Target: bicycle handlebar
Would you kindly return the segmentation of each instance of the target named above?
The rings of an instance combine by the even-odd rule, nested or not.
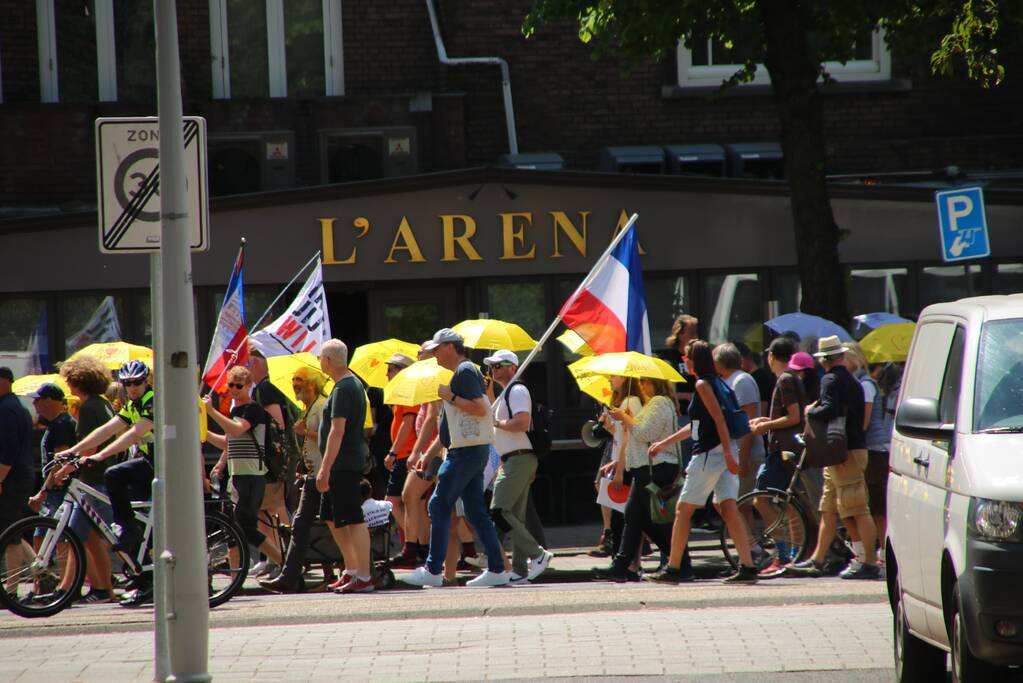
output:
[[[74,464],[77,471],[81,466],[78,461],[78,457],[73,455],[61,457],[55,457],[43,467],[42,473],[44,478],[58,466],[62,467],[69,464]]]

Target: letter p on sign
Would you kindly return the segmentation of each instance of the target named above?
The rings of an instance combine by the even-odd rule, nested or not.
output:
[[[939,232],[941,240],[943,258],[946,262],[980,258],[990,256],[990,249],[982,188],[974,187],[936,192],[935,197],[938,213]]]

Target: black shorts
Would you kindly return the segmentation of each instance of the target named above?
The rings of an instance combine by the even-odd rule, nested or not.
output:
[[[395,461],[393,468],[390,472],[385,494],[386,496],[397,497],[401,497],[406,479],[408,474],[407,459],[401,459]]]
[[[24,518],[35,514],[27,505],[28,499],[32,494],[28,488],[19,487],[11,490],[3,488],[0,497],[0,532],[5,531],[7,527]]]
[[[361,472],[340,470],[331,470],[329,478],[329,490],[321,497],[320,516],[324,521],[332,522],[336,527],[364,523],[360,487],[362,476]]]

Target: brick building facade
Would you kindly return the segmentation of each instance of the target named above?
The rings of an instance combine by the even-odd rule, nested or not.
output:
[[[222,4],[233,12],[231,0],[178,0],[184,112],[208,118],[211,144],[219,135],[261,131],[290,131],[292,170],[285,184],[316,185],[332,179],[325,170],[323,130],[413,127],[418,156],[414,171],[427,172],[490,164],[508,149],[499,72],[495,66],[443,66],[438,59],[425,1],[340,1],[344,96],[316,96],[215,98],[211,59],[212,7]],[[627,67],[607,56],[595,60],[570,23],[542,27],[535,39],[525,40],[520,28],[529,0],[437,0],[438,17],[449,56],[499,56],[508,60],[520,148],[522,152],[558,151],[571,169],[594,170],[600,149],[608,145],[665,144],[778,140],[779,126],[769,86],[747,86],[712,100],[705,90],[680,88],[675,60],[641,62]],[[824,101],[830,173],[928,170],[953,165],[973,170],[1014,168],[1023,156],[1019,119],[1023,95],[1011,75],[1003,86],[987,92],[970,83],[932,77],[895,53],[891,79],[861,84],[843,84],[830,90]],[[0,207],[35,206],[89,207],[95,203],[94,119],[101,116],[154,115],[156,103],[121,94],[117,101],[40,102],[40,4],[4,0],[0,5],[0,126],[6,150],[0,161]],[[143,12],[129,37],[121,19],[112,22],[115,38],[125,34],[114,57],[121,82],[144,82],[152,61],[143,54],[125,55],[129,38],[142,47],[150,29]],[[87,60],[97,45],[87,40],[71,52]],[[70,50],[61,28],[59,15],[56,24],[58,52]],[[110,0],[84,3],[98,17]],[[127,60],[142,67],[128,73]]]

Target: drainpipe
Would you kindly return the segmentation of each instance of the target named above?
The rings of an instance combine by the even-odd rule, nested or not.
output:
[[[509,154],[518,154],[518,146],[511,91],[509,65],[503,58],[496,57],[450,58],[447,54],[440,30],[433,0],[426,0],[427,7],[432,28],[439,60],[443,64],[448,66],[471,65],[498,65],[501,70],[501,76],[509,149]]]

